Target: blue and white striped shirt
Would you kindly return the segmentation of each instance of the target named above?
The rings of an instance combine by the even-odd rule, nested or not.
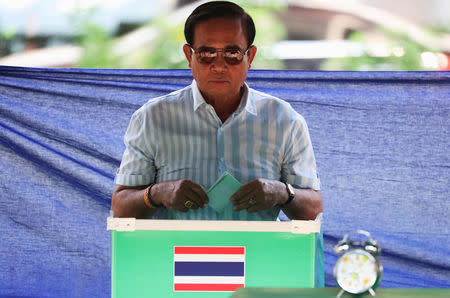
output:
[[[150,100],[133,114],[124,139],[126,149],[115,179],[116,184],[130,186],[147,185],[152,183],[185,178],[196,182],[207,190],[226,171],[235,177],[240,183],[245,184],[257,178],[265,178],[283,181],[300,188],[310,188],[318,190],[320,187],[313,150],[305,120],[287,102],[249,88],[245,84],[245,92],[237,109],[223,124],[211,105],[207,104],[198,89],[194,80],[191,85],[167,95]],[[233,205],[229,204],[221,213],[208,206],[184,213],[174,210],[162,209],[155,214],[154,218],[177,219],[242,220],[276,220],[280,207],[249,214],[245,210],[238,212],[233,211]]]

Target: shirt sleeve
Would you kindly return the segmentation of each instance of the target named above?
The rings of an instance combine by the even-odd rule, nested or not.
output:
[[[297,114],[296,120],[291,121],[290,130],[287,135],[286,146],[282,171],[282,181],[289,183],[298,188],[308,188],[316,190],[320,190],[320,180],[317,173],[315,157],[307,125],[305,120],[301,115]]]
[[[133,114],[126,132],[124,136],[124,142],[126,147],[123,155],[120,167],[117,171],[115,179],[115,183],[120,185],[133,186],[147,185],[151,183],[155,180],[155,169],[153,156],[149,142],[147,137],[148,133],[141,117],[140,111],[139,110]]]

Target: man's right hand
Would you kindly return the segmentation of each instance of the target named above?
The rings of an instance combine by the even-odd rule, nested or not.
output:
[[[199,184],[187,179],[182,179],[180,180],[176,180],[161,182],[154,185],[151,189],[150,195],[153,202],[158,205],[163,205],[167,208],[177,210],[182,212],[186,212],[190,209],[204,208],[205,205],[209,203],[209,199],[205,191]]]
[[[195,209],[202,208],[210,201],[202,187],[198,184],[186,179],[180,180],[166,181],[153,185],[150,190],[151,201],[154,205],[163,206],[167,208],[177,210],[182,212],[186,212],[190,209]],[[112,198],[111,209],[114,213],[114,217],[123,217],[150,218],[157,209],[148,207],[145,203],[144,199],[145,195],[145,189],[149,186],[132,186],[116,185]]]

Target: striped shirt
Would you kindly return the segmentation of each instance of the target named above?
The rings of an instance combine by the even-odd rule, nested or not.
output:
[[[116,184],[131,186],[147,185],[151,183],[180,179],[189,179],[201,185],[206,190],[225,172],[230,172],[240,183],[245,184],[257,178],[267,178],[289,183],[299,188],[309,188],[318,190],[320,187],[313,150],[305,120],[286,102],[272,96],[253,90],[246,85],[240,104],[234,113],[223,124],[213,107],[205,102],[194,80],[191,85],[167,95],[150,100],[133,114],[124,138],[126,148],[115,180]],[[248,214],[246,210],[235,212],[231,203],[220,213],[208,206],[184,213],[164,208],[155,213],[154,218],[167,219],[249,220],[276,220],[280,207]]]

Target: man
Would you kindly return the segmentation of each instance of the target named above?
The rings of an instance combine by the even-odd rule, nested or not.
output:
[[[314,219],[322,210],[322,202],[314,155],[306,123],[286,102],[249,88],[244,82],[257,50],[253,44],[255,28],[251,17],[238,5],[224,0],[202,4],[194,10],[185,23],[185,35],[187,43],[182,47],[194,78],[192,85],[168,95],[152,99],[134,113],[124,138],[126,147],[120,168],[116,176],[116,186],[112,199],[112,209],[116,217],[184,219],[239,220],[275,220],[281,209],[290,219]],[[244,185],[229,198],[230,202],[221,211],[211,207],[206,192],[226,171]]]

